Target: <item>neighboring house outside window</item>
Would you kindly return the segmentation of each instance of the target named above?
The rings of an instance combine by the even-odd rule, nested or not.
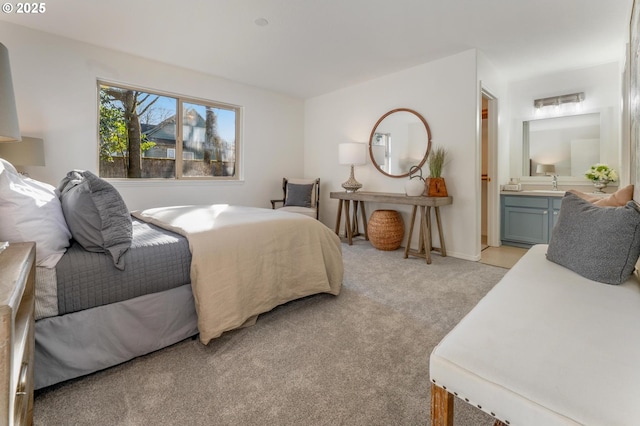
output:
[[[99,175],[106,178],[145,178],[206,179],[239,180],[239,152],[240,107],[171,95],[98,81],[99,101]]]

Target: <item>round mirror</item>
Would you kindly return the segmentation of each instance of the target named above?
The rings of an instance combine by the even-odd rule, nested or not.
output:
[[[369,153],[371,161],[380,172],[390,177],[399,178],[409,176],[409,172],[412,166],[423,167],[431,147],[431,136],[429,127],[425,119],[418,113],[410,109],[400,108],[389,111],[378,120],[371,133],[369,143]]]

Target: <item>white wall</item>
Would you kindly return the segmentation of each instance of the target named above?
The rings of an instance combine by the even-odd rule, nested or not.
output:
[[[488,103],[487,137],[495,139],[488,141],[487,173],[490,180],[486,184],[487,189],[486,212],[487,216],[486,225],[487,243],[492,246],[500,246],[500,212],[499,183],[503,176],[508,175],[508,160],[509,156],[508,129],[503,123],[508,123],[509,107],[506,81],[499,71],[485,56],[482,52],[478,52],[478,111],[482,111],[482,96],[483,92],[491,99]],[[482,137],[482,124],[481,115],[478,113],[478,147],[481,147]],[[480,239],[476,240],[477,254],[476,260],[480,259]],[[477,191],[482,194],[482,189],[478,186]],[[482,215],[478,214],[477,221],[481,220]],[[480,162],[481,151],[477,155]]]
[[[50,35],[0,21],[0,39],[9,52],[21,131],[23,135],[44,138],[46,167],[26,168],[32,177],[55,185],[71,169],[85,169],[97,172],[98,156],[97,131],[97,95],[96,82],[98,78],[203,99],[218,101],[243,106],[244,119],[242,139],[244,178],[241,182],[228,183],[204,181],[193,182],[161,181],[113,182],[123,195],[130,210],[165,205],[207,203],[230,203],[249,206],[270,207],[269,199],[281,197],[281,180],[283,176],[303,176],[303,134],[304,105],[301,100],[211,76]]]
[[[601,161],[606,162],[617,170],[621,170],[621,162],[629,160],[621,158],[620,116],[622,75],[619,62],[615,62],[582,69],[570,70],[521,81],[513,82],[509,85],[510,117],[509,125],[510,139],[509,177],[521,177],[522,163],[522,121],[536,118],[532,102],[536,99],[579,92],[585,92],[585,99],[580,107],[581,113],[599,112],[607,116],[608,126],[602,128],[601,141],[606,144]],[[589,185],[588,181],[581,182],[560,177],[559,184],[565,184],[563,188],[567,190],[567,186]],[[629,181],[628,173],[621,175],[620,184],[626,185]],[[508,176],[503,176],[501,183],[506,183]],[[540,183],[551,183],[548,178],[543,182],[539,177]]]
[[[201,203],[225,203],[269,207],[269,199],[279,197],[281,176],[321,177],[322,181],[321,221],[334,228],[337,201],[329,199],[329,192],[341,190],[340,184],[348,178],[349,168],[338,164],[338,144],[347,141],[367,142],[373,125],[386,111],[401,107],[414,109],[425,117],[431,129],[433,143],[447,148],[449,155],[444,171],[448,192],[454,199],[453,205],[442,208],[444,230],[449,255],[472,260],[479,259],[480,212],[480,128],[481,90],[486,89],[499,98],[498,148],[496,169],[499,183],[505,183],[510,176],[518,176],[521,165],[521,121],[532,117],[532,99],[577,91],[585,91],[584,111],[611,109],[613,118],[619,116],[621,71],[618,62],[580,70],[573,70],[510,84],[507,89],[499,73],[479,51],[471,50],[304,101],[212,76],[202,74],[0,22],[0,40],[9,48],[22,135],[44,138],[47,167],[26,168],[32,177],[55,185],[71,168],[97,170],[97,78],[243,106],[243,147],[244,177],[240,182],[114,181],[131,209],[167,205]],[[356,167],[356,178],[365,185],[363,190],[394,192],[403,192],[405,179],[393,179],[379,173],[370,163]],[[620,133],[618,121],[608,136],[613,142],[613,157],[620,158]],[[370,205],[369,210],[392,207],[401,211],[408,222],[410,208],[385,205]]]
[[[433,144],[444,146],[448,151],[448,160],[443,171],[448,192],[453,198],[453,205],[441,207],[445,240],[448,254],[457,257],[476,260],[478,253],[474,238],[480,234],[478,214],[480,193],[475,190],[481,174],[477,157],[477,101],[476,50],[470,50],[462,53],[307,100],[305,104],[305,177],[320,177],[322,181],[321,206],[321,221],[334,228],[338,201],[329,198],[329,192],[342,190],[341,183],[349,177],[349,167],[338,165],[338,144],[342,142],[368,142],[369,136],[377,120],[387,111],[397,108],[408,108],[417,111],[427,120],[431,131]],[[365,166],[356,166],[355,176],[364,185],[362,190],[403,193],[406,179],[394,179],[379,173],[369,161]],[[409,220],[410,207],[368,204],[368,214],[379,208],[391,208],[401,211],[407,225]],[[417,242],[417,232],[412,240]]]

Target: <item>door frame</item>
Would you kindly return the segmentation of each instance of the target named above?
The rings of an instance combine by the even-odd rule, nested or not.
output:
[[[486,207],[487,227],[487,242],[488,246],[497,247],[501,245],[500,240],[499,188],[498,169],[497,165],[498,161],[498,121],[499,101],[497,97],[480,82],[480,123],[479,152],[482,153],[482,98],[486,98],[488,102],[487,131],[487,136],[488,140],[487,147],[487,173],[488,177],[487,186],[487,203]],[[481,220],[481,211],[479,211],[479,220]]]

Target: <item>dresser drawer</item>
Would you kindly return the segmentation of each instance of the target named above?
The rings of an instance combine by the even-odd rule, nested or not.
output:
[[[548,209],[549,207],[549,201],[547,197],[527,196],[503,196],[504,204],[506,206]]]

